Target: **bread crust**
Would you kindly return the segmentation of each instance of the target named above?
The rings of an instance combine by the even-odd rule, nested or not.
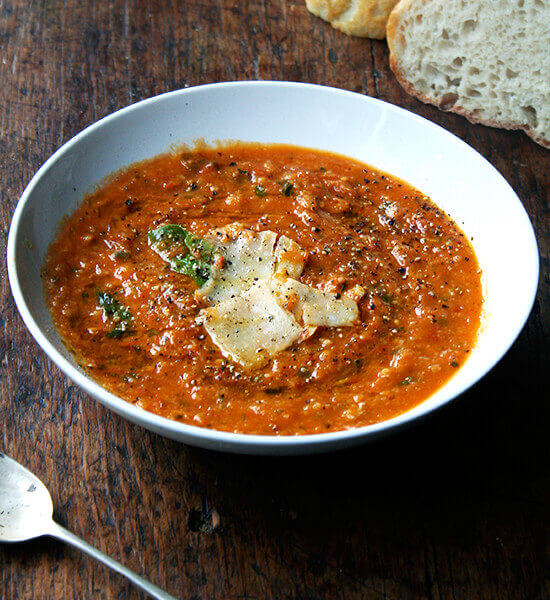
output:
[[[386,34],[386,24],[388,16],[398,0],[306,0],[306,6],[311,13],[330,23],[335,28],[349,35],[377,39],[383,39]]]
[[[473,112],[460,106],[460,99],[450,108],[441,107],[441,102],[437,98],[429,96],[418,90],[407,78],[401,69],[395,50],[399,28],[403,14],[415,0],[400,0],[391,13],[389,17],[386,30],[387,40],[390,52],[389,59],[390,67],[399,83],[407,93],[425,103],[429,103],[446,112],[452,112],[461,115],[474,124],[480,124],[491,127],[513,130],[522,130],[537,143],[546,148],[550,149],[550,141],[537,134],[535,130],[525,124],[504,119],[500,120],[481,117]]]

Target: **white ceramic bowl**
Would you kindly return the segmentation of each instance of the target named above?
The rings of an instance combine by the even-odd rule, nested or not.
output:
[[[66,143],[42,166],[22,194],[13,217],[8,240],[8,270],[12,292],[21,315],[34,338],[61,370],[93,397],[122,416],[160,434],[193,445],[234,452],[260,454],[299,454],[350,446],[404,425],[451,401],[485,375],[506,352],[520,332],[530,312],[538,283],[538,252],[532,227],[519,199],[501,175],[473,149],[443,129],[398,107],[355,93],[307,84],[268,82],[243,82],[208,85],[172,92],[134,104],[95,123]],[[447,384],[419,406],[391,420],[351,430],[315,435],[291,436],[263,436],[225,433],[174,422],[137,408],[103,389],[78,368],[58,337],[43,298],[40,267],[61,218],[73,211],[87,192],[114,170],[165,151],[173,144],[190,143],[199,138],[209,142],[228,140],[288,143],[342,153],[400,177],[427,194],[460,225],[471,238],[483,273],[485,299],[484,320],[477,345],[466,363]]]

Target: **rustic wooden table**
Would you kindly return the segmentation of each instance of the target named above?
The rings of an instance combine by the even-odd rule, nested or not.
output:
[[[404,94],[389,70],[386,43],[349,38],[309,15],[302,0],[0,0],[0,218],[3,245],[17,198],[32,175],[54,150],[91,122],[129,103],[184,86],[238,79],[270,79],[314,82],[349,89],[398,104],[446,127],[477,149],[506,177],[525,205],[537,232],[544,268],[538,299],[525,329],[505,360],[470,393],[415,429],[354,451],[304,459],[272,459],[228,456],[184,447],[132,425],[95,403],[66,379],[31,339],[15,309],[2,260],[0,449],[31,468],[49,485],[60,523],[183,600],[445,599],[530,600],[549,598],[548,561],[549,470],[547,389],[549,308],[548,263],[549,258],[548,181],[550,154],[522,134],[471,125],[464,119],[422,104]],[[143,596],[122,579],[81,554],[52,540],[0,547],[0,599],[137,599]]]

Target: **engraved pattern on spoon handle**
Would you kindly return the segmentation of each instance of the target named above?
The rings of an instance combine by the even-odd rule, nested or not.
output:
[[[60,525],[52,521],[52,525],[46,534],[65,542],[83,551],[117,572],[123,575],[138,587],[150,595],[158,600],[177,600],[176,598],[135,573],[78,537]]]

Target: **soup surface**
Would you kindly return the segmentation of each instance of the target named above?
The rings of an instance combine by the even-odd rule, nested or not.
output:
[[[476,340],[482,305],[480,273],[472,247],[460,229],[424,195],[402,181],[344,156],[290,146],[234,144],[217,148],[186,150],[155,157],[113,175],[63,223],[44,264],[43,279],[51,314],[63,340],[79,364],[100,384],[129,402],[170,419],[224,431],[278,435],[331,432],[386,420],[416,406],[443,385],[465,361]],[[291,284],[332,303],[318,321],[298,323],[299,332],[278,349],[255,348],[257,341],[249,336],[251,362],[226,347],[207,325],[214,312],[222,314],[224,328],[236,323],[209,297],[197,293],[215,269],[236,268],[216,239],[219,230],[251,238],[265,231],[297,243],[300,266]],[[318,324],[330,321],[339,302],[357,311],[331,327]],[[297,297],[274,309],[295,323]],[[259,319],[274,320],[259,303],[251,307]],[[229,301],[237,310],[247,294],[244,288]],[[246,314],[226,336],[239,336],[239,325],[249,327]],[[169,245],[178,239],[183,253],[172,253]],[[168,232],[185,232],[182,239]]]

